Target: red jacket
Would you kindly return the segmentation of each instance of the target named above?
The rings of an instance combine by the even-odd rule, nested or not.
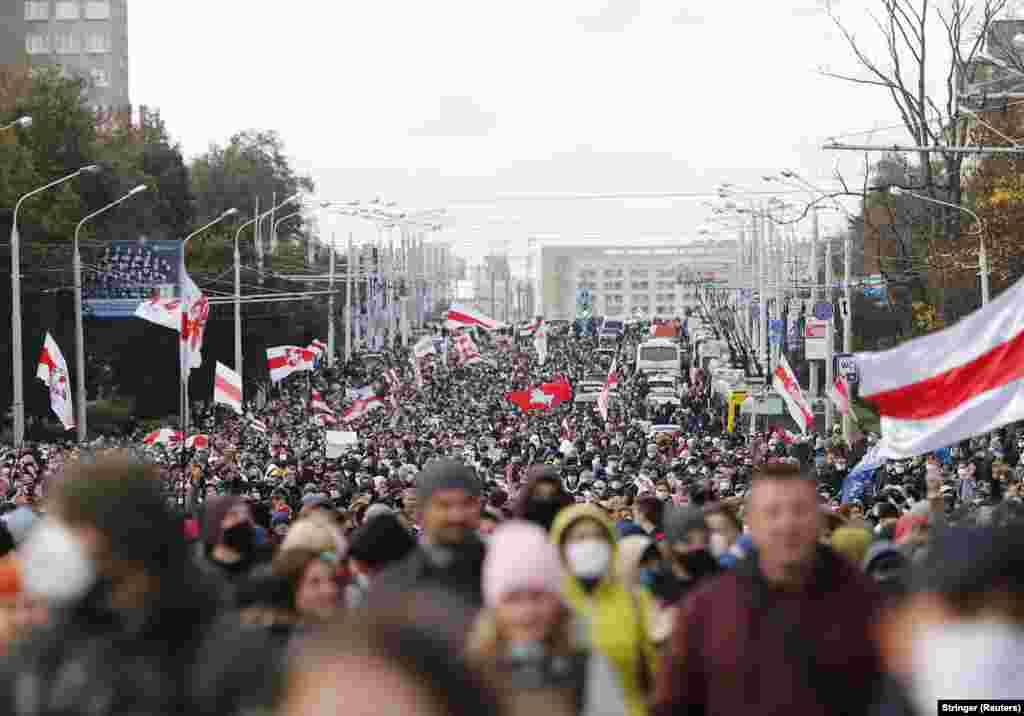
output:
[[[873,584],[851,564],[828,548],[821,547],[812,582],[800,592],[782,593],[771,589],[760,574],[755,555],[743,560],[736,569],[715,579],[693,592],[681,607],[662,668],[658,670],[653,716],[760,713],[811,716],[866,713],[881,675],[880,660],[870,638],[870,627],[880,601]]]

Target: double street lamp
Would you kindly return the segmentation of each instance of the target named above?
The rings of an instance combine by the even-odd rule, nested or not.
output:
[[[80,231],[87,222],[117,206],[134,196],[148,189],[145,184],[137,186],[125,195],[83,218],[76,226],[73,239],[74,300],[75,320],[75,344],[77,432],[77,440],[83,443],[87,438],[87,423],[84,336],[82,294],[82,267],[79,246]]]
[[[10,243],[11,251],[12,310],[11,315],[13,394],[12,405],[14,446],[19,449],[24,442],[25,422],[24,390],[23,379],[23,364],[20,258],[20,238],[18,230],[18,214],[22,204],[29,198],[76,178],[83,174],[94,174],[100,172],[100,167],[96,165],[87,165],[72,173],[31,191],[19,198],[15,206],[12,222]]]

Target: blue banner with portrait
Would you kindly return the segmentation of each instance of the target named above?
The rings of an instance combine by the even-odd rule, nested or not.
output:
[[[140,239],[129,241],[113,241],[94,254],[91,261],[86,259],[83,274],[83,313],[88,318],[132,318],[140,303],[151,298],[180,298],[179,274],[182,263],[182,242],[175,240],[155,240]]]

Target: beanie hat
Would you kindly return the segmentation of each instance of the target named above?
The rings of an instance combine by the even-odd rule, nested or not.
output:
[[[237,505],[242,502],[240,498],[233,496],[220,496],[206,500],[203,518],[203,534],[204,542],[209,545],[215,545],[220,543],[223,531],[221,525],[226,515]]]
[[[382,503],[373,503],[366,511],[364,515],[364,522],[370,521],[377,517],[387,514],[392,514],[391,508]]]
[[[865,558],[873,540],[873,535],[869,530],[852,526],[845,526],[834,531],[831,537],[831,545],[833,549],[857,565],[861,565]]]
[[[5,515],[2,519],[11,535],[16,545],[23,542],[29,531],[35,524],[39,517],[28,507],[22,506]]]
[[[393,513],[377,515],[374,519],[367,520],[353,532],[350,539],[349,556],[366,564],[372,568],[378,568],[399,561],[409,554],[416,546],[415,540],[401,524]]]
[[[491,535],[482,571],[482,585],[486,605],[493,607],[508,593],[519,590],[532,590],[560,594],[563,574],[558,550],[549,540],[548,533],[542,528],[529,522],[515,520],[501,524]]]
[[[460,462],[449,459],[438,459],[429,463],[419,475],[417,479],[418,498],[421,504],[428,502],[435,493],[442,490],[464,490],[474,496],[480,495],[481,487],[474,470]]]

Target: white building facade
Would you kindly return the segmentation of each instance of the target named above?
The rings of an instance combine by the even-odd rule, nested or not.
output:
[[[737,280],[737,255],[739,248],[735,241],[667,241],[658,245],[549,243],[536,241],[532,278],[539,313],[549,319],[574,319],[576,315],[576,298],[578,289],[589,289],[593,298],[594,316],[614,318],[677,318],[697,305],[696,292],[698,283],[714,282],[728,285]]]

